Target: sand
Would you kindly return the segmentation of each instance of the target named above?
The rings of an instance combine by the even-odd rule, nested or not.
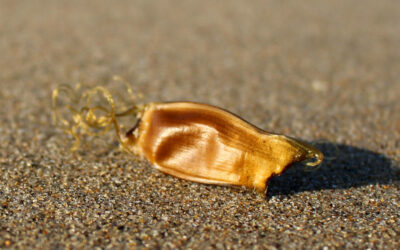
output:
[[[378,1],[250,1],[5,1],[0,4],[0,246],[16,248],[127,248],[200,249],[355,248],[400,249],[400,25],[400,2],[388,0]],[[282,175],[271,180],[266,196],[259,195],[251,190],[200,184],[182,180],[160,173],[148,163],[119,150],[117,138],[112,132],[95,139],[87,139],[76,153],[69,152],[74,140],[52,124],[51,91],[60,84],[74,85],[79,82],[91,85],[101,85],[120,93],[125,91],[124,86],[111,80],[115,74],[127,80],[136,91],[144,94],[144,101],[198,101],[226,108],[265,130],[288,135],[313,143],[328,156],[321,167],[313,171],[306,171],[298,164]]]

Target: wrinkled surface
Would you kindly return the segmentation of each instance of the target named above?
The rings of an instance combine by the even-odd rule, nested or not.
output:
[[[205,104],[189,102],[170,102],[166,103],[152,103],[147,105],[145,111],[141,114],[137,129],[127,134],[126,142],[128,150],[150,161],[156,168],[165,173],[187,180],[209,184],[244,186],[256,190],[261,193],[265,193],[267,180],[274,175],[279,175],[290,166],[313,156],[309,156],[311,151],[315,154],[320,152],[303,143],[299,143],[282,135],[277,135],[265,132],[231,113],[218,107]]]
[[[399,248],[399,234],[400,195],[398,162],[400,153],[400,49],[400,2],[392,0],[338,1],[244,1],[79,1],[16,1],[2,0],[0,7],[0,246],[59,247],[68,246],[196,248],[295,247]],[[263,129],[288,135],[318,144],[327,157],[322,167],[315,171],[305,172],[299,165],[270,181],[267,198],[246,190],[192,183],[160,173],[147,163],[119,151],[116,137],[112,132],[101,138],[89,140],[75,155],[69,152],[73,140],[51,125],[50,104],[50,91],[60,83],[84,82],[103,85],[121,93],[126,89],[109,81],[114,74],[123,76],[146,96],[145,101],[196,101],[224,107]],[[134,121],[126,121],[127,127],[133,126]]]

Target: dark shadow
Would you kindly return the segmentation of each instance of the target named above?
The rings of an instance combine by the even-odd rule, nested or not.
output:
[[[383,155],[368,150],[346,145],[336,144],[326,142],[322,143],[312,143],[324,153],[325,159],[321,166],[315,170],[307,171],[307,167],[301,164],[297,164],[291,167],[281,175],[271,178],[268,184],[267,198],[278,195],[287,195],[305,191],[309,191],[331,189],[347,189],[372,184],[388,184],[400,181],[400,170],[394,166],[393,161]]]

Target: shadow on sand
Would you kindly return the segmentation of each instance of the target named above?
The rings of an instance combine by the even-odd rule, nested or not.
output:
[[[387,184],[400,181],[400,171],[394,167],[393,161],[383,155],[367,150],[355,147],[345,145],[323,142],[325,143],[312,143],[324,153],[326,159],[318,169],[309,171],[301,164],[294,165],[281,175],[272,178],[268,184],[267,198],[278,195],[287,195],[305,191],[309,191],[329,189],[345,189],[372,184]]]

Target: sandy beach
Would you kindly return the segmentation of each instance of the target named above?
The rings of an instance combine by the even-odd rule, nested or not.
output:
[[[400,249],[400,2],[391,0],[339,1],[189,1],[66,1],[16,1],[0,0],[0,247],[46,249],[74,248],[193,249],[303,249],[307,248],[322,249]],[[119,150],[117,137],[112,131],[98,138],[86,138],[77,152],[69,151],[75,141],[52,123],[51,91],[62,83],[73,87],[77,83],[92,86],[101,85],[113,91],[116,103],[122,100],[117,94],[126,92],[125,86],[112,80],[115,75],[125,78],[135,92],[144,94],[143,102],[190,101],[212,104],[229,110],[264,130],[288,135],[311,143],[323,151],[327,158],[317,170],[309,171],[300,164],[271,179],[265,196],[247,189],[200,184],[179,179],[162,173],[152,167],[150,163]],[[134,124],[128,117],[124,122],[127,127]]]

